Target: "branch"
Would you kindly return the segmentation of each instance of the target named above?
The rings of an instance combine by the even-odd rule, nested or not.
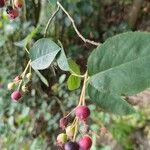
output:
[[[57,13],[59,11],[60,7],[58,6],[56,10],[52,15],[48,21],[48,22],[45,29],[44,33],[44,37],[46,37],[47,32],[50,24]]]
[[[130,12],[129,13],[129,17],[128,21],[129,25],[133,30],[137,22],[137,20],[139,16],[140,11],[144,0],[134,0],[133,5]]]
[[[73,19],[70,15],[60,3],[60,2],[57,1],[57,4],[67,16],[71,22],[75,31],[80,38],[86,43],[89,43],[93,45],[98,46],[100,45],[100,43],[93,41],[90,40],[83,37],[77,28]]]

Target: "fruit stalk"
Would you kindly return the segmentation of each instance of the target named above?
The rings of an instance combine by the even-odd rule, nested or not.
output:
[[[22,78],[21,82],[19,83],[18,90],[20,90],[23,80],[29,67],[31,62],[31,61],[30,59],[26,67],[21,76]]]
[[[87,71],[86,72],[84,76],[84,80],[82,89],[80,97],[78,106],[82,105],[81,104],[85,105],[85,96],[86,92],[85,94],[86,86],[86,84],[88,76]]]

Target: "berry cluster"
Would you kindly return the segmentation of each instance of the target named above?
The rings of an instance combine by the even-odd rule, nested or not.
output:
[[[18,17],[19,15],[19,9],[22,8],[23,4],[23,0],[13,0],[11,6],[10,3],[8,5],[7,2],[8,4],[7,0],[0,0],[0,7],[4,7],[6,4],[6,12],[10,18],[10,19],[14,19]]]
[[[12,82],[8,83],[7,88],[9,89],[7,90],[13,91],[11,95],[11,98],[13,102],[17,102],[21,99],[22,95],[22,93],[24,93],[28,91],[27,85],[31,79],[31,73],[27,73],[26,76],[22,75],[20,76],[16,76],[13,80]]]
[[[92,140],[90,136],[88,134],[87,136],[88,129],[85,131],[80,139],[76,141],[76,135],[78,130],[78,127],[80,127],[80,125],[86,126],[83,128],[86,128],[87,126],[87,122],[90,115],[90,111],[88,107],[84,105],[79,105],[81,106],[77,106],[73,111],[75,115],[75,118],[73,122],[71,124],[69,121],[69,116],[71,113],[69,114],[65,117],[61,119],[59,124],[63,131],[64,129],[65,131],[65,133],[62,133],[57,136],[57,145],[61,147],[62,149],[67,150],[90,150],[90,149],[92,145]]]

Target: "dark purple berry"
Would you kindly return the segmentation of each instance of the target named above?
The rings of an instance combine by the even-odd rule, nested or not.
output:
[[[66,143],[64,147],[64,150],[79,150],[79,145],[75,142],[70,141]]]
[[[13,10],[13,7],[11,6],[7,6],[6,11],[7,14],[11,14]]]
[[[64,130],[67,126],[69,122],[69,121],[68,117],[64,117],[60,119],[59,124],[60,128],[62,128]]]
[[[5,5],[5,0],[0,0],[0,7],[4,7]]]

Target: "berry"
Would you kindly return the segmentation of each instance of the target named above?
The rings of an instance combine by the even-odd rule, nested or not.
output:
[[[77,117],[78,117],[80,121],[87,121],[88,116],[89,118],[90,112],[90,111],[88,107],[86,106],[79,106],[75,109],[75,113]]]
[[[64,133],[62,133],[58,135],[57,138],[57,145],[62,146],[67,142],[67,135]]]
[[[68,126],[66,129],[66,133],[69,138],[72,138],[74,136],[75,128],[74,126]]]
[[[27,73],[26,76],[26,78],[30,81],[32,77],[32,74],[31,73]]]
[[[69,122],[69,121],[68,117],[64,117],[60,119],[59,124],[60,128],[62,128],[64,130],[67,126]]]
[[[23,92],[27,92],[28,90],[27,86],[25,85],[24,84],[21,88]]]
[[[11,6],[7,6],[6,11],[7,14],[11,14],[13,10],[13,7]]]
[[[70,141],[66,143],[64,147],[64,150],[79,150],[79,145],[75,142]]]
[[[11,95],[12,100],[15,102],[17,102],[22,96],[21,92],[19,91],[14,91]]]
[[[81,138],[78,143],[79,143],[80,149],[83,150],[89,150],[91,148],[92,144],[92,140],[89,136],[85,136]]]
[[[19,15],[19,11],[17,9],[13,9],[11,12],[11,13],[8,14],[11,19],[14,19],[18,17]]]
[[[16,76],[13,81],[15,82],[19,82],[22,78],[20,76]]]
[[[14,0],[14,4],[16,8],[21,8],[23,5],[23,0]]]
[[[15,86],[14,82],[10,82],[10,84],[9,82],[7,86],[8,90],[12,90]]]
[[[0,0],[0,7],[4,7],[5,5],[5,0]]]

